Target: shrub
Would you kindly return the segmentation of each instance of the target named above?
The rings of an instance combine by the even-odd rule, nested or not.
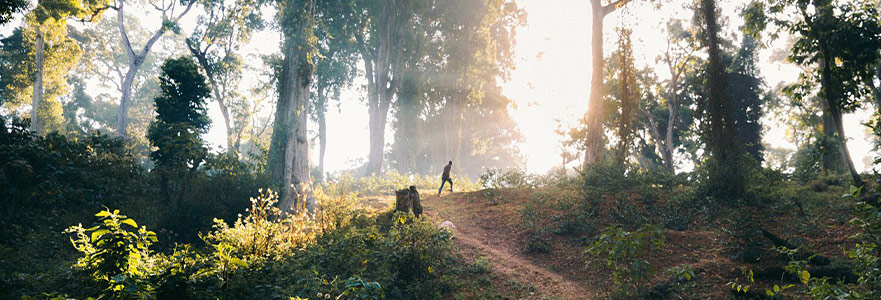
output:
[[[551,244],[543,234],[537,233],[533,233],[530,237],[526,244],[525,249],[527,253],[545,253],[550,252],[551,248]]]
[[[135,221],[120,214],[118,210],[111,211],[105,210],[95,215],[101,218],[100,225],[84,229],[81,224],[68,228],[66,232],[76,235],[71,240],[76,250],[83,254],[75,266],[86,271],[102,290],[102,298],[110,297],[118,299],[139,298],[145,298],[150,294],[151,290],[144,280],[146,276],[146,262],[149,258],[149,246],[157,240],[155,233],[146,230],[146,227],[139,227]]]
[[[362,176],[356,177],[352,172],[346,172],[327,178],[326,182],[340,187],[344,190],[351,191],[361,195],[391,195],[396,190],[414,185],[420,190],[434,191],[440,186],[440,177],[429,175],[412,175],[402,174],[395,171],[390,171],[380,175]],[[454,174],[452,177],[456,191],[472,191],[477,189],[478,185],[473,182],[468,176],[458,176]]]
[[[646,225],[633,232],[627,231],[618,226],[607,227],[591,246],[587,247],[586,252],[600,259],[597,265],[605,268],[612,272],[612,279],[619,292],[623,293],[627,296],[634,296],[633,291],[644,290],[644,285],[657,270],[644,258],[648,251],[660,251],[665,244],[665,237],[662,228],[656,225]]]
[[[222,250],[231,252],[248,260],[259,260],[271,258],[278,259],[292,254],[295,249],[302,247],[313,241],[322,230],[310,215],[305,213],[295,214],[285,214],[275,205],[278,201],[278,195],[270,190],[266,192],[261,191],[261,195],[250,199],[252,206],[246,210],[247,214],[243,217],[239,217],[231,227],[223,220],[215,219],[214,231],[205,236],[206,243],[214,246],[218,252]]]
[[[515,169],[511,169],[503,172],[497,169],[486,169],[479,179],[479,184],[482,188],[489,189],[512,188],[519,188],[534,187],[532,176],[526,175],[523,171]]]

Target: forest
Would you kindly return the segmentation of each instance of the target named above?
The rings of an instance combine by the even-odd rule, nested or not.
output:
[[[0,299],[773,299],[881,299],[881,84],[881,0],[0,0]]]

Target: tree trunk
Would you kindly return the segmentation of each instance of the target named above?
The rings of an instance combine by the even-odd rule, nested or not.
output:
[[[831,61],[824,58],[831,55],[825,46],[824,41],[820,41],[820,54],[822,58],[817,61],[822,69],[821,76],[821,94],[832,117],[832,124],[834,127],[840,147],[842,159],[847,167],[855,186],[861,187],[865,184],[856,170],[847,146],[847,141],[843,126],[842,113],[838,104],[833,95],[829,91],[834,83],[831,77],[832,67]]]
[[[630,40],[630,30],[624,29],[619,31],[619,40],[618,44],[619,50],[619,74],[618,72],[621,113],[619,117],[618,132],[619,137],[617,164],[623,164],[629,155],[630,151],[630,144],[632,139],[633,123],[633,110],[637,103],[637,97],[635,94],[635,83],[632,55],[632,44]]]
[[[237,152],[239,151],[235,145],[237,137],[231,126],[231,120],[228,106],[227,106],[225,94],[221,90],[221,86],[218,84],[215,73],[211,71],[211,67],[206,56],[207,54],[199,49],[198,45],[187,39],[187,47],[205,72],[215,99],[219,106],[224,122],[227,140],[227,145],[228,151]]]
[[[583,167],[585,169],[596,162],[603,149],[603,130],[602,126],[604,114],[603,115],[604,73],[603,28],[603,20],[605,16],[605,11],[600,0],[591,0],[592,14],[592,34],[591,38],[592,50],[592,65],[591,88],[589,98],[589,105],[587,119],[587,131]]]
[[[388,111],[391,99],[382,100],[376,105],[372,106],[368,109],[369,117],[369,149],[368,162],[365,171],[365,175],[379,175],[382,171],[384,152],[384,136],[387,119]]]
[[[847,141],[846,136],[844,131],[842,115],[840,111],[836,110],[836,112],[833,116],[835,120],[835,124],[838,138],[841,148],[843,158],[845,161],[853,181],[854,185],[858,187],[863,187],[864,183],[860,175],[856,170],[847,145]]]
[[[673,145],[673,137],[676,119],[677,117],[676,113],[679,108],[678,89],[678,75],[671,78],[672,92],[670,101],[668,101],[668,110],[669,114],[666,129],[664,146],[664,150],[662,153],[665,168],[671,173],[675,174],[673,158],[673,151],[675,147]]]
[[[44,38],[42,30],[42,24],[38,24],[35,28],[36,32],[35,51],[35,79],[33,85],[32,101],[31,120],[31,130],[39,135],[43,135],[43,125],[39,114],[42,103],[43,87],[44,55]]]
[[[318,90],[319,103],[315,104],[316,111],[319,135],[319,170],[323,176],[325,172],[325,157],[327,142],[327,127],[326,122],[327,100],[327,95],[325,95],[323,89]]]
[[[283,28],[285,36],[282,67],[278,81],[278,100],[267,169],[275,182],[282,185],[281,197],[279,205],[285,212],[296,212],[305,205],[299,199],[308,199],[305,185],[309,183],[308,144],[307,132],[309,89],[312,81],[313,67],[306,57],[311,46],[304,36],[311,36],[311,14],[314,7],[314,1],[310,1],[309,8],[299,9],[291,2],[283,13],[288,18],[300,21],[289,28]],[[292,16],[288,14],[301,14]]]
[[[463,124],[465,108],[467,104],[469,92],[465,89],[461,89],[454,104],[453,125],[454,129],[453,133],[452,156],[450,159],[463,166],[465,164],[460,164],[462,161],[463,135]]]
[[[311,71],[305,72],[296,72],[301,68],[311,68],[305,61],[305,54],[292,47],[285,47],[285,56],[279,80],[279,98],[276,109],[276,116],[272,138],[269,161],[267,166],[274,181],[283,185],[281,193],[280,207],[287,211],[293,211],[297,204],[297,200],[300,195],[300,184],[307,183],[309,178],[308,165],[308,140],[306,136],[307,125],[306,108],[308,97],[308,82],[311,78]]]
[[[393,75],[400,74],[402,62],[404,40],[400,31],[410,19],[411,0],[387,0],[382,2],[382,8],[381,17],[375,21],[379,22],[378,36],[372,37],[375,41],[376,47],[369,52],[361,39],[362,49],[362,57],[365,62],[365,69],[368,79],[368,103],[370,142],[368,160],[364,175],[381,174],[384,156],[384,136],[390,105],[400,83],[400,77],[392,81]]]
[[[669,172],[673,173],[672,162],[672,155],[667,155],[673,151],[668,151],[668,148],[664,138],[660,133],[658,129],[658,125],[653,116],[648,110],[642,109],[646,115],[648,119],[648,124],[643,124],[649,128],[649,132],[652,136],[655,141],[656,147],[658,152],[661,156],[663,165]]]
[[[592,57],[592,67],[591,88],[589,98],[589,106],[587,114],[587,134],[585,144],[585,150],[582,168],[585,169],[597,161],[604,148],[603,141],[603,119],[604,115],[603,111],[604,79],[603,22],[605,16],[629,3],[632,0],[618,0],[604,6],[602,4],[602,0],[590,0],[592,11],[592,29],[591,33]]]
[[[403,174],[410,174],[418,172],[416,161],[416,153],[421,149],[420,134],[421,121],[419,117],[421,105],[417,84],[419,80],[418,73],[412,70],[408,70],[405,74],[403,81],[397,95],[397,106],[396,115],[397,128],[395,135],[395,144],[397,167],[398,171]]]
[[[743,175],[740,164],[740,146],[733,137],[737,137],[734,119],[734,113],[732,105],[727,96],[728,85],[725,68],[721,59],[721,53],[718,34],[719,30],[716,15],[715,0],[701,0],[701,7],[704,18],[706,29],[705,33],[708,52],[707,78],[709,93],[706,105],[706,110],[709,116],[710,125],[708,147],[718,165],[712,172],[712,180],[722,188],[714,192],[719,196],[733,200],[742,197],[744,193]]]
[[[122,87],[122,95],[120,99],[120,104],[117,116],[117,136],[124,139],[127,138],[127,122],[128,124],[127,112],[130,105],[133,81],[141,64],[139,63],[136,64],[130,63],[129,67],[124,79]]]
[[[121,87],[122,93],[117,118],[117,136],[124,139],[127,138],[127,125],[128,121],[127,114],[128,109],[131,104],[132,87],[135,76],[144,62],[152,47],[164,33],[166,29],[164,25],[157,30],[145,44],[139,52],[135,53],[127,34],[125,27],[125,17],[124,10],[125,0],[120,0],[116,8],[117,12],[117,27],[121,36],[123,46],[129,60],[129,67]],[[172,19],[165,21],[176,23],[188,12],[197,1],[193,1],[188,4],[184,11]]]
[[[821,132],[823,150],[820,154],[820,160],[821,173],[826,174],[833,173],[842,171],[846,161],[844,157],[844,153],[840,153],[837,156],[828,154],[829,139],[833,139],[836,135],[836,131],[835,118],[827,100],[825,98],[821,100],[822,117]],[[838,151],[840,152],[840,147],[836,147]]]

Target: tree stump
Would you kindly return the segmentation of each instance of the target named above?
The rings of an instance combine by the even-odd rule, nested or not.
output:
[[[410,191],[407,189],[396,190],[396,201],[395,212],[410,212],[411,204],[410,195]]]
[[[410,186],[409,189],[410,204],[412,208],[413,212],[417,218],[420,217],[423,211],[423,207],[422,207],[419,194],[415,187],[416,186]]]

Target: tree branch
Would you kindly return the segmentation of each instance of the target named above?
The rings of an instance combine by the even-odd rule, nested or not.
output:
[[[126,53],[131,62],[134,58],[134,53],[124,25],[125,16],[124,15],[124,8],[125,0],[119,0],[118,4],[119,3],[117,11],[118,12],[117,21],[117,25],[121,35],[122,39],[123,46],[125,47]]]
[[[618,0],[603,6],[603,14],[604,16],[609,14],[622,7],[632,1],[633,0]]]

